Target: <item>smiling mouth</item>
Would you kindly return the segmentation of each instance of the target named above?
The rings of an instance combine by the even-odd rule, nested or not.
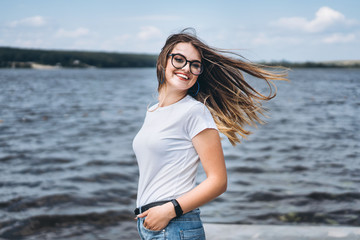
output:
[[[178,73],[174,74],[182,79],[189,80],[189,77],[185,75],[180,73]]]

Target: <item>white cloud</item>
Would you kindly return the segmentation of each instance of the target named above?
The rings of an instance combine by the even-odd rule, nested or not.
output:
[[[346,43],[351,42],[355,40],[355,34],[347,34],[335,33],[330,36],[323,39],[323,42],[328,43]]]
[[[162,32],[157,28],[153,26],[144,26],[146,27],[141,27],[141,31],[137,34],[137,37],[142,40],[147,40],[161,37],[162,36]]]
[[[61,38],[59,37],[70,38],[76,38],[88,35],[90,31],[86,28],[78,28],[72,31],[65,30],[63,29],[59,29],[55,35],[55,36]]]
[[[303,39],[295,37],[274,36],[270,36],[264,33],[260,33],[252,39],[251,43],[255,45],[267,45],[286,44],[295,45],[299,44],[303,42]]]
[[[309,24],[305,25],[305,30],[309,31],[310,32],[318,32],[323,30],[337,22],[344,22],[345,18],[345,16],[339,12],[336,11],[328,7],[323,7],[318,10],[316,14],[316,18],[308,23]]]
[[[13,27],[25,26],[36,27],[40,27],[45,25],[46,23],[44,17],[40,16],[35,16],[31,17],[18,20],[13,21],[8,24],[8,26]]]
[[[324,6],[317,11],[313,20],[308,20],[305,18],[300,17],[282,18],[276,21],[274,24],[275,25],[286,28],[296,30],[302,30],[308,32],[320,32],[336,24],[353,24],[354,22],[353,20],[349,20],[341,13],[328,7]]]

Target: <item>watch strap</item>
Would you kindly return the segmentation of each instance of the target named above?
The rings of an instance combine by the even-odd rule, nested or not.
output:
[[[176,217],[179,217],[183,215],[183,211],[180,205],[176,199],[172,199],[171,201],[174,206],[176,215]]]

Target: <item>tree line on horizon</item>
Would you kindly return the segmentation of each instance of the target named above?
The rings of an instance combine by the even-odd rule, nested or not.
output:
[[[24,67],[31,67],[30,63],[34,63],[69,68],[86,68],[90,67],[101,68],[115,68],[138,67],[155,67],[156,65],[157,55],[145,54],[117,53],[81,51],[42,50],[32,49],[24,49],[5,47],[0,47],[0,68],[10,68],[15,66]]]
[[[0,68],[31,68],[33,63],[69,68],[87,68],[91,67],[98,68],[117,68],[140,67],[156,67],[157,55],[151,54],[118,53],[112,52],[71,51],[61,50],[20,49],[22,48],[0,47]],[[269,66],[280,66],[292,68],[331,68],[335,67],[350,68],[360,68],[360,63],[356,63],[350,65],[334,63],[312,62],[295,63],[283,60],[285,61],[261,62],[259,63]]]

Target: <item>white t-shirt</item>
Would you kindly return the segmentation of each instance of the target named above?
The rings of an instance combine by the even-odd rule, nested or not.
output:
[[[195,149],[192,143],[192,138],[202,131],[208,128],[218,129],[210,112],[204,104],[188,95],[172,105],[157,108],[157,103],[147,111],[143,126],[133,140],[133,148],[138,162],[140,175],[138,187],[137,208],[152,202],[170,200],[179,197],[194,188],[197,169],[199,162],[199,158]],[[150,111],[156,108],[153,112]]]

